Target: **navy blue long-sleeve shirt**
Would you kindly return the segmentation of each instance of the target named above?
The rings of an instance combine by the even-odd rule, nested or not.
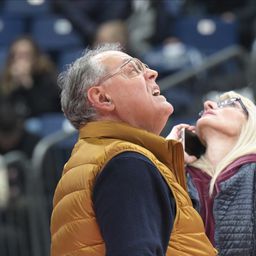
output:
[[[105,167],[97,178],[93,193],[93,201],[97,220],[104,240],[106,245],[106,256],[165,256],[172,229],[176,211],[176,205],[172,194],[162,176],[150,160],[141,154],[133,152],[125,152],[113,158]]]

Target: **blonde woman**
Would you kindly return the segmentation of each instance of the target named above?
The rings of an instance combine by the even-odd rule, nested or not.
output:
[[[256,255],[256,231],[255,227],[256,223],[256,107],[250,100],[232,91],[220,95],[219,102],[209,101],[204,102],[204,107],[196,123],[195,130],[201,142],[206,147],[206,151],[195,161],[186,166],[188,188],[192,199],[204,222],[205,226],[205,230],[210,240],[217,248],[220,256],[229,256]],[[176,130],[181,128],[182,125],[176,127]]]

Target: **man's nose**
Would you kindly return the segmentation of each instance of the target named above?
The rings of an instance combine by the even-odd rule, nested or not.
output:
[[[155,70],[148,68],[146,68],[145,73],[146,74],[144,74],[146,78],[152,80],[156,80],[158,76],[158,72]]]

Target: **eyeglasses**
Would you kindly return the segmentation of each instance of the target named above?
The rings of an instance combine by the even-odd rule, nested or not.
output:
[[[239,99],[238,97],[236,98],[230,98],[220,101],[217,102],[217,107],[219,108],[232,107],[236,108],[238,107],[236,103],[237,102],[239,103],[247,117],[249,116],[249,115],[248,111],[246,107],[242,101],[240,97]],[[199,116],[201,117],[203,115],[204,111],[205,110],[203,110],[199,112]]]
[[[117,68],[117,70],[112,73],[108,74],[102,78],[100,79],[99,84],[105,81],[114,76],[119,74],[123,76],[124,78],[129,79],[133,78],[141,74],[144,74],[145,70],[149,68],[146,64],[142,63],[139,59],[135,58],[130,58],[121,65],[121,66]]]

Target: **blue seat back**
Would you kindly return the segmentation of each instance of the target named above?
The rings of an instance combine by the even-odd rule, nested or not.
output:
[[[229,22],[225,21],[219,17],[215,16],[200,17],[194,16],[186,16],[180,18],[175,22],[173,34],[177,37],[184,43],[192,46],[197,48],[207,55],[211,54],[230,46],[238,44],[238,40],[237,21]]]
[[[18,0],[7,0],[9,1],[5,1],[3,5],[3,9],[4,13],[5,13],[18,16],[27,17],[34,17],[40,15],[44,15],[51,12],[50,4],[50,0],[38,1]]]
[[[63,113],[46,113],[38,117],[28,118],[25,123],[25,129],[30,132],[36,134],[41,138],[43,138],[47,136],[63,130],[66,131],[71,131],[76,130],[64,116]],[[73,145],[77,139],[77,135],[74,135],[73,137],[68,140],[63,142],[62,144],[66,146]]]
[[[4,46],[8,47],[17,37],[25,33],[26,26],[25,25],[25,21],[21,18],[17,17],[13,17],[5,15],[0,15],[0,46]]]
[[[53,15],[48,16],[40,17],[34,19],[32,26],[31,32],[33,37],[37,42],[41,48],[47,51],[60,51],[68,48],[77,47],[82,45],[82,41],[77,32],[73,28],[72,24],[65,18],[61,16]]]
[[[0,72],[1,72],[5,64],[7,56],[7,47],[0,47]]]
[[[60,71],[61,71],[65,70],[66,66],[70,64],[78,58],[82,56],[82,54],[85,49],[86,48],[80,47],[79,48],[69,49],[71,50],[66,50],[62,52],[59,53],[58,62],[58,66]]]

